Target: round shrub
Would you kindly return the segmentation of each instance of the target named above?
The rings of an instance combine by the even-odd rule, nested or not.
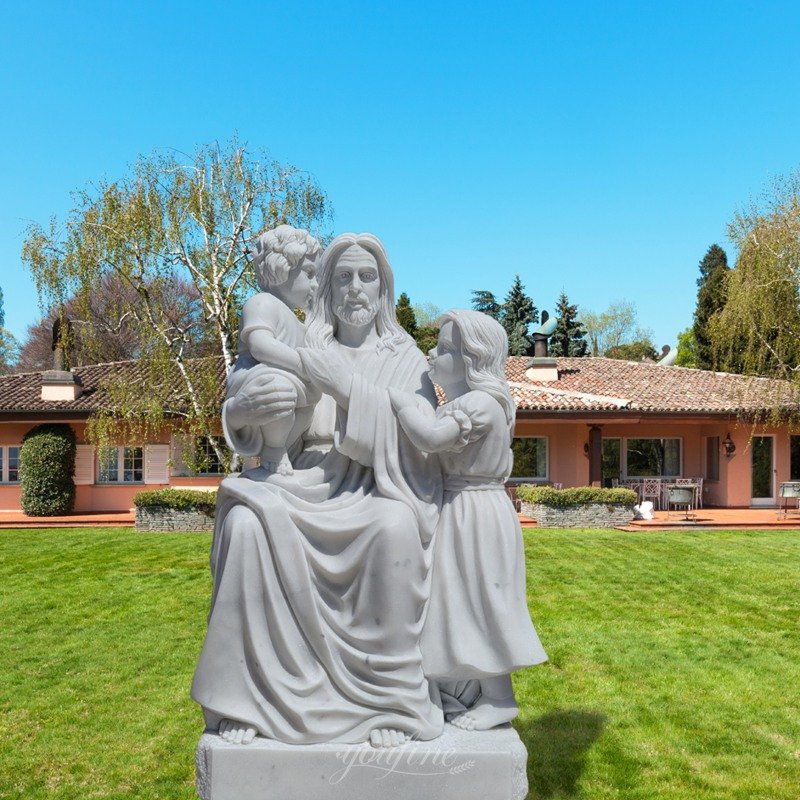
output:
[[[21,507],[27,516],[57,516],[69,513],[73,507],[75,495],[75,487],[73,479],[76,450],[75,433],[68,424],[44,424],[31,429],[23,438],[20,454]]]

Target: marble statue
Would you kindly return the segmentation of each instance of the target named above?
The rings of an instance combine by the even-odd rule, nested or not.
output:
[[[382,244],[371,234],[343,234],[332,241],[322,257],[318,289],[300,357],[305,380],[323,395],[305,432],[289,446],[294,475],[249,474],[225,479],[220,486],[212,553],[213,597],[206,638],[193,681],[192,696],[204,709],[207,727],[236,742],[251,741],[256,734],[291,743],[372,741],[376,745],[398,745],[409,737],[431,739],[443,732],[443,714],[424,675],[419,643],[430,586],[433,537],[443,492],[437,463],[414,447],[396,421],[387,391],[390,386],[412,394],[420,408],[433,409],[435,395],[424,356],[394,318],[393,276]],[[299,401],[295,380],[274,367],[246,358],[232,371],[222,417],[230,446],[239,453],[257,452],[273,422],[291,414]]]
[[[452,736],[447,730],[473,737],[510,721],[517,713],[509,673],[547,659],[527,613],[521,530],[503,485],[510,471],[514,407],[503,373],[508,341],[500,324],[476,311],[448,311],[429,363],[395,319],[392,271],[382,243],[371,234],[340,234],[319,257],[319,244],[306,233],[283,225],[259,239],[256,262],[261,291],[244,306],[240,355],[229,379],[222,423],[229,446],[239,454],[260,456],[261,466],[227,478],[220,484],[211,558],[213,592],[206,636],[192,686],[192,697],[202,706],[207,727],[229,746],[274,742],[279,746],[371,745],[375,748],[412,748]],[[524,796],[524,749],[509,728],[499,749],[516,754],[513,796]],[[297,324],[292,309],[313,299],[306,324]],[[443,388],[449,402],[438,408],[432,379]],[[491,769],[484,776],[484,786],[501,785]],[[234,797],[249,796],[237,782]],[[484,741],[476,750],[492,751]]]
[[[388,389],[401,426],[414,444],[424,452],[440,454],[445,493],[443,507],[435,535],[434,575],[421,644],[424,672],[429,679],[437,679],[444,699],[450,700],[449,720],[459,728],[485,730],[510,721],[518,713],[511,682],[511,672],[547,660],[527,610],[524,551],[520,523],[503,487],[512,467],[511,439],[515,420],[515,405],[508,388],[504,368],[508,346],[505,330],[493,318],[476,311],[453,310],[443,315],[437,347],[431,351],[430,372],[433,381],[443,389],[449,401],[427,417],[420,414],[411,396]],[[479,680],[477,700],[469,707],[458,701],[464,697],[459,681]],[[452,710],[454,698],[460,709]]]
[[[322,250],[318,241],[306,232],[287,225],[282,225],[259,236],[256,242],[254,266],[260,290],[244,304],[239,335],[239,356],[241,365],[256,361],[273,367],[287,377],[298,395],[294,412],[280,417],[261,427],[257,450],[245,447],[241,455],[259,457],[261,470],[264,474],[293,474],[286,446],[309,424],[314,405],[319,398],[299,377],[301,367],[297,349],[305,343],[305,326],[294,313],[295,308],[310,312],[317,286],[316,278],[317,262]]]

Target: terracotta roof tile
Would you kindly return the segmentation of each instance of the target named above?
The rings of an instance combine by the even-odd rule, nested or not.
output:
[[[552,382],[533,381],[526,373],[531,359],[527,357],[509,357],[506,370],[511,392],[519,410],[537,412],[633,412],[707,414],[756,412],[781,407],[800,411],[800,388],[790,382],[603,358],[556,358],[559,380]],[[102,380],[112,375],[121,375],[132,382],[142,381],[142,369],[136,360],[76,368],[75,372],[83,384],[83,395],[74,401],[46,402],[40,399],[42,373],[27,373],[0,377],[0,414],[43,412],[89,413],[103,407]],[[224,370],[221,359],[205,359],[219,373],[221,402]]]
[[[759,378],[678,367],[603,358],[556,358],[559,380],[552,382],[535,381],[526,373],[530,364],[529,357],[509,357],[506,369],[512,395],[519,410],[542,411],[618,411],[622,409],[635,412],[705,414],[729,413],[734,414],[769,410],[776,407],[800,410],[800,388],[788,381]]]

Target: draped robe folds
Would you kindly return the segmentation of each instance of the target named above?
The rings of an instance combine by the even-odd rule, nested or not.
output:
[[[335,446],[312,467],[297,469],[314,457],[313,447],[298,455],[293,481],[282,486],[231,476],[220,485],[211,559],[214,586],[208,629],[192,687],[192,697],[202,705],[208,727],[215,730],[224,717],[248,724],[264,736],[288,743],[363,742],[374,728],[395,728],[425,740],[437,737],[443,730],[443,715],[423,674],[419,644],[430,585],[433,534],[441,502],[441,483],[437,464],[413,448],[398,425],[385,389],[390,386],[417,393],[421,404],[434,405],[435,399],[423,355],[408,340],[394,350],[359,352],[349,396],[349,411],[336,411]],[[258,445],[257,425],[235,431],[225,428],[233,444]],[[229,395],[266,366],[258,365],[231,373]]]

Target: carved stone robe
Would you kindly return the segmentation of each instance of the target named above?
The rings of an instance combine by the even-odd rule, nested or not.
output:
[[[393,350],[359,352],[351,385],[348,411],[331,411],[332,399],[324,396],[304,450],[295,460],[295,479],[284,487],[231,475],[220,487],[211,561],[214,589],[207,634],[192,686],[192,697],[202,705],[208,727],[215,729],[223,717],[250,724],[262,735],[289,743],[365,741],[372,729],[384,727],[400,729],[424,740],[440,735],[444,720],[423,673],[419,643],[430,586],[433,533],[442,499],[438,466],[414,449],[398,425],[385,389],[390,386],[417,393],[421,403],[436,405],[424,357],[409,339]],[[229,395],[267,366],[257,365],[231,373]],[[259,438],[257,425],[234,431],[225,426],[234,446]],[[319,445],[327,427],[333,450]]]

